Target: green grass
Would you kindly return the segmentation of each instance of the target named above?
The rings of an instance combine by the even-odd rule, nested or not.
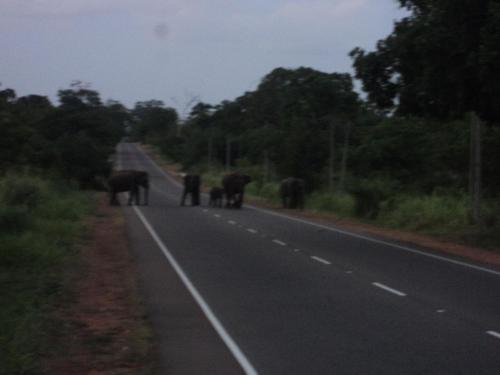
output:
[[[459,231],[469,225],[469,206],[468,199],[463,196],[454,197],[449,196],[427,195],[429,196],[399,196],[391,201],[387,201],[382,204],[378,220],[382,223],[393,227],[423,231],[431,233],[447,233]]]
[[[315,211],[323,211],[332,212],[341,217],[352,217],[355,213],[355,206],[356,202],[354,197],[352,195],[345,193],[314,192],[308,196],[306,200],[306,208]]]
[[[9,175],[0,181],[0,222],[9,224],[0,231],[0,282],[2,286],[0,294],[0,374],[36,374],[41,373],[39,354],[44,350],[43,343],[53,323],[52,308],[63,292],[63,270],[65,263],[75,256],[74,245],[84,231],[83,218],[91,212],[92,200],[88,193],[77,192],[66,189],[36,177],[21,175]]]

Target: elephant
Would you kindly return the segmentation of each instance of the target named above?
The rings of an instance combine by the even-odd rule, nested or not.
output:
[[[226,198],[226,207],[231,208],[241,208],[243,203],[245,185],[251,182],[251,177],[247,175],[242,174],[235,172],[225,175],[222,180],[222,184]]]
[[[186,197],[189,193],[191,197],[191,206],[198,206],[200,203],[200,190],[201,180],[199,175],[192,174],[188,174],[183,177],[184,187],[183,192],[180,205],[182,206],[186,205],[185,204]]]
[[[147,172],[138,170],[121,170],[113,173],[108,180],[108,185],[110,196],[110,205],[120,205],[117,197],[117,193],[124,192],[129,192],[128,205],[132,205],[134,200],[138,206],[140,203],[140,187],[144,188],[144,205],[148,205],[149,177]]]
[[[295,208],[304,209],[305,183],[303,179],[299,178],[290,177],[281,181],[280,188],[279,192],[282,200],[283,208],[286,208],[297,209]]]
[[[222,202],[224,193],[224,189],[221,187],[212,187],[210,190],[209,194],[210,198],[209,202],[209,206],[214,207],[222,207]]]

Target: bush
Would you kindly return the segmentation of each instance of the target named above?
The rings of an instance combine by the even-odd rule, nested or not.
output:
[[[381,207],[379,218],[380,222],[395,227],[408,229],[421,230],[437,233],[441,232],[456,231],[469,225],[469,203],[467,198],[463,196],[445,196],[431,195],[429,196],[400,196],[390,201],[385,202]]]
[[[2,182],[0,185],[0,199],[4,204],[14,206],[24,206],[30,209],[34,208],[43,200],[47,190],[47,184],[40,179],[35,177],[19,175],[8,175]]]
[[[359,179],[348,189],[354,196],[356,200],[355,205],[355,214],[359,217],[366,217],[370,219],[376,219],[379,213],[381,203],[394,195],[397,190],[398,192],[399,185],[396,181],[383,178],[379,178],[375,179]]]
[[[269,183],[265,183],[263,184],[261,190],[260,188],[259,196],[268,200],[275,203],[280,202],[281,200],[279,192],[279,184],[270,182]]]
[[[0,208],[0,233],[19,233],[24,231],[30,227],[31,221],[30,215],[26,208],[20,207],[4,206]]]
[[[355,214],[356,203],[356,199],[351,194],[343,193],[314,192],[307,198],[306,203],[306,207],[310,209],[322,211],[330,211],[340,216],[349,217]]]

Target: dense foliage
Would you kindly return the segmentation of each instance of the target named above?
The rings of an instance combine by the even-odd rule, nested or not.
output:
[[[55,174],[77,184],[81,188],[94,188],[99,186],[101,181],[109,174],[111,166],[108,160],[114,151],[115,146],[125,133],[125,123],[130,116],[127,109],[118,102],[111,101],[103,105],[97,92],[89,89],[79,83],[75,83],[68,89],[59,91],[60,106],[55,107],[45,96],[31,95],[17,98],[14,89],[5,89],[0,91],[0,131],[2,135],[0,143],[0,173],[5,174],[8,170],[31,169],[43,174]]]
[[[500,122],[500,87],[498,83],[500,76],[500,0],[399,0],[400,4],[410,11],[409,15],[396,23],[393,32],[386,38],[378,42],[376,50],[368,53],[357,47],[351,52],[357,77],[362,81],[364,90],[368,93],[368,99],[379,108],[388,110],[395,109],[398,114],[436,117],[444,119],[461,117],[466,112],[475,111],[485,120]]]

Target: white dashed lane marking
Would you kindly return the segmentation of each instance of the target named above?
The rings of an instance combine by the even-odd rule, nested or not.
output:
[[[274,239],[273,242],[277,244],[282,246],[286,246],[287,244],[284,242],[277,239]]]
[[[312,259],[324,264],[329,265],[332,263],[328,261],[319,257],[315,256],[311,256]]]
[[[233,225],[238,224],[234,221],[232,220],[228,220],[230,221],[226,221],[230,224]]]
[[[258,233],[257,230],[250,228],[248,228],[247,231],[253,234],[257,234]]]
[[[493,331],[488,331],[486,332],[489,336],[490,335],[498,339],[500,339],[500,333]]]
[[[214,214],[214,217],[219,218],[222,216],[218,214]]]
[[[389,287],[383,284],[376,282],[374,282],[371,284],[386,291],[399,296],[401,297],[405,297],[406,295],[406,294],[402,292],[395,289]]]

